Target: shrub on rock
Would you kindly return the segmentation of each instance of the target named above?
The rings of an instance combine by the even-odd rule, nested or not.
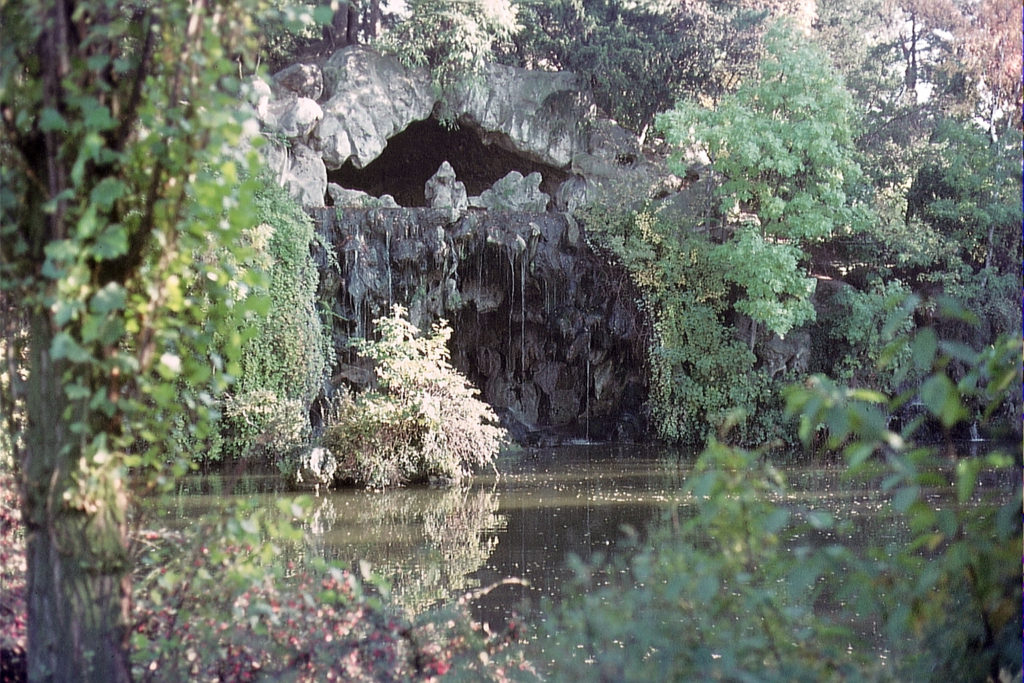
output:
[[[485,466],[492,464],[507,436],[492,409],[477,397],[479,393],[464,376],[450,365],[447,343],[452,331],[444,321],[435,325],[430,335],[424,335],[406,319],[406,309],[396,305],[391,316],[375,320],[379,341],[361,340],[355,343],[359,353],[375,362],[377,387],[357,394],[345,394],[335,402],[332,418],[322,441],[339,459],[336,479],[378,488],[410,482],[435,481],[456,481]]]

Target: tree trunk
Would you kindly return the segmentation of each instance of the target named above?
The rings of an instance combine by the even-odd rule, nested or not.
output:
[[[36,302],[48,299],[49,283],[41,276],[27,306],[29,331],[28,378],[24,385],[27,422],[23,448],[18,450],[22,493],[22,517],[26,532],[27,596],[27,652],[28,676],[30,681],[98,681],[118,683],[131,680],[128,644],[130,592],[126,513],[129,502],[124,490],[122,465],[116,457],[105,463],[84,462],[83,445],[92,432],[83,419],[79,424],[85,431],[73,429],[83,411],[66,397],[64,383],[69,361],[50,355],[57,327],[47,307]],[[46,245],[67,232],[60,216],[45,211],[43,193],[35,193],[25,208],[24,229],[35,263],[44,263]],[[37,159],[41,175],[54,182],[53,171],[62,164],[56,149],[48,149],[44,159]]]
[[[364,34],[367,39],[376,38],[380,32],[382,16],[381,13],[380,0],[371,0],[369,7],[368,14],[364,27]]]
[[[51,322],[45,309],[31,312],[31,361],[26,400],[28,424],[21,466],[24,493],[23,516],[26,526],[28,637],[27,649],[29,680],[122,682],[131,680],[128,653],[129,566],[126,539],[126,499],[119,471],[113,471],[101,483],[89,482],[88,498],[80,501],[75,494],[76,475],[80,473],[78,438],[72,433],[62,380],[64,363],[50,358]]]

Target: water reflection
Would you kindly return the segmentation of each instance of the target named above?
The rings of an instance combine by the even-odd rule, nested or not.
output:
[[[517,610],[535,619],[541,597],[557,598],[571,574],[568,560],[571,554],[590,562],[596,555],[621,552],[632,539],[640,539],[651,523],[671,514],[690,515],[696,502],[683,499],[680,491],[689,471],[690,454],[648,446],[591,445],[527,450],[506,457],[499,465],[502,475],[477,477],[470,486],[452,489],[412,488],[382,492],[343,490],[322,495],[304,523],[307,533],[298,557],[321,557],[355,569],[363,559],[391,582],[395,603],[414,614],[445,600],[510,577],[524,578],[530,585],[505,585],[482,597],[474,606],[479,617],[497,626]],[[840,465],[784,467],[790,491],[780,503],[798,510],[828,512],[838,523],[832,529],[805,530],[789,540],[794,546],[839,541],[853,548],[909,539],[910,530],[892,520],[878,478],[868,475],[851,481]],[[276,479],[247,478],[230,487],[222,478],[207,477],[184,480],[176,497],[149,505],[149,524],[186,526],[200,514],[218,510],[238,497],[271,510],[283,492],[274,489]],[[1016,484],[1013,471],[1004,471],[997,479],[983,480],[979,495],[1005,496]],[[926,498],[950,500],[954,488],[938,485],[925,493]]]
[[[353,491],[331,493],[321,498],[305,524],[308,553],[349,566],[357,566],[363,560],[391,583],[393,601],[412,615],[480,585],[472,573],[483,566],[499,542],[498,536],[507,528],[506,518],[498,513],[498,494],[494,485],[448,489],[403,489],[385,492]]]

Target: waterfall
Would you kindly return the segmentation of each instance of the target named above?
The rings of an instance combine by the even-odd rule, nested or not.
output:
[[[512,359],[512,331],[514,303],[515,277],[514,261],[515,257],[513,250],[509,249],[507,253],[510,266],[509,314],[508,315],[508,331],[507,335],[508,345],[508,351],[506,356],[509,362],[508,375],[511,379],[513,373],[511,365]]]
[[[590,404],[591,364],[591,336],[589,328],[587,333],[586,369],[585,400],[585,440],[590,442]]]
[[[520,258],[520,287],[521,309],[521,343],[520,380],[525,381],[526,377],[525,354],[525,291],[526,263],[525,253]]]
[[[391,311],[394,303],[393,296],[393,275],[391,259],[391,226],[386,224],[384,228],[385,240],[385,261],[387,269],[388,285],[388,311]]]

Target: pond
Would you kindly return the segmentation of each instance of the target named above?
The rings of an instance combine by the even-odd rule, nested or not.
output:
[[[694,455],[661,447],[630,444],[561,446],[547,449],[528,449],[504,456],[499,463],[500,474],[484,473],[465,486],[448,489],[416,487],[380,492],[351,489],[321,493],[304,523],[306,538],[300,556],[318,556],[355,569],[365,562],[391,582],[394,601],[411,614],[512,577],[523,580],[498,587],[473,599],[476,616],[497,627],[518,613],[530,624],[543,617],[538,605],[544,597],[557,601],[563,586],[572,576],[568,558],[573,555],[587,561],[621,551],[652,524],[672,513],[685,514],[689,505],[681,492]],[[839,465],[791,465],[782,468],[791,491],[786,503],[828,512],[846,523],[841,540],[849,546],[880,545],[910,533],[888,516],[886,500],[876,483],[849,481]],[[281,494],[277,477],[244,477],[229,483],[225,477],[194,477],[181,480],[177,496],[148,503],[142,523],[151,526],[183,527],[204,513],[214,512],[239,499],[272,509]],[[1012,492],[1015,482],[1013,471],[983,481],[982,490],[1001,496]],[[937,498],[952,496],[952,489],[927,491],[926,495]],[[829,541],[831,532],[822,532],[816,543]]]

